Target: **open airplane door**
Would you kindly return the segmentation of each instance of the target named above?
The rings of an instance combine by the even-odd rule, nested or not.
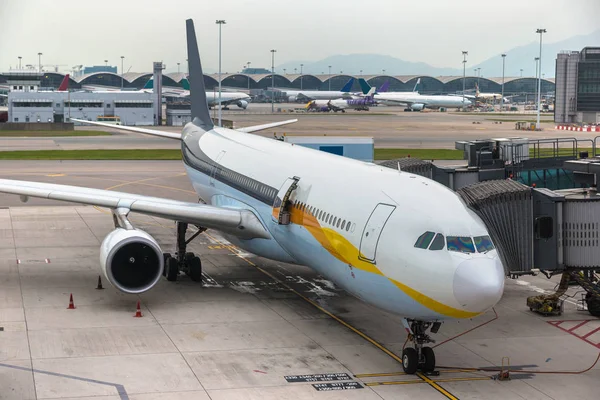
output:
[[[382,231],[387,221],[394,210],[395,210],[396,206],[380,203],[374,209],[363,231],[360,246],[359,258],[361,259],[376,264],[375,260],[377,245]]]
[[[289,198],[292,192],[296,189],[298,181],[301,179],[296,176],[292,178],[287,178],[283,185],[281,187],[277,195],[273,205],[272,216],[274,221],[281,225],[288,225],[290,222],[290,213],[288,207]]]

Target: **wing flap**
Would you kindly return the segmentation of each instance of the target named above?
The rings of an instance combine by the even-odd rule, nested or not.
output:
[[[261,238],[270,238],[269,234],[254,213],[249,210],[217,207],[203,204],[186,202],[127,193],[65,185],[0,179],[0,193],[4,193],[30,197],[43,198],[103,207],[114,209],[119,208],[126,208],[133,212],[194,224],[228,233],[244,239]]]

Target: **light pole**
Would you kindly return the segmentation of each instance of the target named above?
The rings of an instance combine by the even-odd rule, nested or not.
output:
[[[523,70],[521,67],[520,72],[520,76],[522,79],[523,75]]]
[[[328,90],[331,91],[331,65],[328,66],[329,70],[329,76],[328,83],[329,87]]]
[[[19,62],[19,70],[21,70],[21,63],[22,57],[20,56],[18,56]]]
[[[536,57],[534,58],[535,62],[535,78],[536,80],[534,92],[535,94],[534,101],[537,101],[537,85],[538,73],[539,57]],[[537,104],[537,107],[539,107],[539,104]]]
[[[219,91],[218,104],[219,108],[218,119],[218,126],[222,126],[222,107],[221,100],[222,94],[221,71],[221,35],[222,25],[226,23],[225,20],[216,20],[216,24],[220,25],[219,26],[219,66],[218,75]]]
[[[38,52],[39,69],[40,74],[42,71],[41,56],[44,54],[40,52]]]
[[[538,83],[537,112],[537,118],[536,129],[540,129],[540,114],[541,92],[541,76],[542,54],[542,39],[543,33],[547,33],[546,29],[540,28],[538,28],[535,32],[540,34],[540,38],[539,61],[539,66]]]
[[[479,89],[481,72],[481,67],[480,67],[478,68],[477,69],[477,86]]]
[[[501,95],[501,99],[500,110],[502,111],[503,106],[504,102],[504,90],[505,70],[505,62],[506,54],[502,54],[502,82]]]
[[[105,63],[105,67],[107,67],[108,60],[105,59],[104,61]]]
[[[363,71],[361,68],[360,73],[361,78],[362,77]]]
[[[285,76],[287,74],[286,71],[285,67],[283,70]]]
[[[177,62],[178,71],[178,75],[180,72],[180,62]]]
[[[274,101],[275,93],[274,88],[275,90],[274,77],[274,56],[276,51],[275,49],[271,49],[272,57],[272,87],[271,92],[272,102],[272,114],[274,111]]]
[[[121,58],[121,90],[123,90],[123,77],[124,71],[123,62],[125,57],[123,56],[119,57]]]
[[[387,70],[383,69],[382,70],[383,75],[385,75],[385,71]]]
[[[303,90],[303,65],[301,62],[300,67],[300,89]]]
[[[465,100],[466,80],[466,66],[468,51],[462,51],[463,59],[463,95],[462,106],[462,110],[465,111]]]

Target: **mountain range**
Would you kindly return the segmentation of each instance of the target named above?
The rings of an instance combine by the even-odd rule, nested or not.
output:
[[[285,68],[288,75],[294,73],[294,67],[299,74],[300,63],[304,64],[303,73],[320,74],[329,74],[328,65],[332,66],[331,74],[341,73],[355,75],[363,74],[367,75],[382,74],[385,69],[385,75],[424,75],[435,76],[462,75],[462,69],[454,68],[435,67],[423,62],[413,62],[407,61],[387,55],[375,54],[350,54],[346,55],[334,55],[318,61],[300,61],[288,62],[277,66],[276,71],[281,74]],[[579,51],[586,46],[600,46],[600,29],[590,34],[575,36],[558,42],[543,44],[542,53],[542,72],[547,79],[555,76],[555,62],[557,54],[564,50],[575,50]],[[539,42],[531,42],[531,43],[513,48],[506,51],[505,76],[520,76],[523,68],[523,76],[535,76],[535,58],[539,53]],[[481,77],[502,77],[502,62],[501,53],[476,65],[467,64],[467,75],[474,75],[474,69],[481,68]]]

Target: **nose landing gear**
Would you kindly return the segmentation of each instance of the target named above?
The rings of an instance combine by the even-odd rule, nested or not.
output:
[[[404,319],[403,324],[410,333],[408,339],[412,342],[413,347],[408,347],[403,350],[402,357],[402,364],[404,372],[408,374],[414,374],[419,370],[424,373],[433,373],[436,365],[435,354],[431,347],[425,346],[426,344],[436,342],[426,333],[429,328],[431,333],[437,333],[441,325],[441,322],[428,322],[408,319]]]

